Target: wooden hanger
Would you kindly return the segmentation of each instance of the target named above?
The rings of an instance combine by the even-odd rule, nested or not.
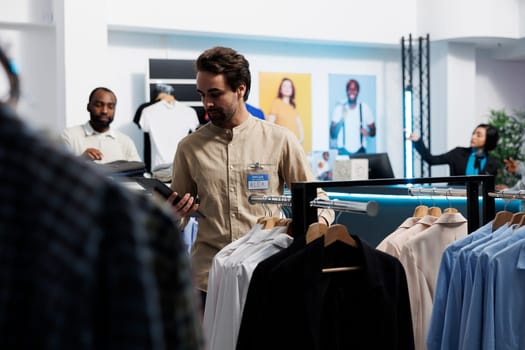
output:
[[[519,222],[517,227],[515,228],[517,229],[521,227],[525,224],[525,216],[522,216]]]
[[[449,207],[445,209],[444,212],[445,213],[457,213],[459,212],[458,209],[451,207]]]
[[[328,230],[328,226],[324,223],[317,222],[309,225],[308,229],[306,233],[306,243],[308,244],[320,237],[325,235]]]
[[[287,218],[277,218],[277,220],[275,224],[275,226],[289,226],[291,224],[292,220],[293,219]]]
[[[428,214],[428,210],[429,210],[428,206],[424,205],[418,205],[415,209],[413,215],[413,217],[417,217],[420,218]]]
[[[428,214],[432,216],[439,217],[442,215],[442,211],[441,208],[433,206],[434,207],[430,207],[428,211]]]
[[[519,224],[523,216],[525,216],[525,212],[518,212],[513,214],[509,223],[509,226],[515,224]]]
[[[511,221],[513,216],[513,213],[509,211],[504,210],[496,213],[494,220],[493,218],[492,227],[492,232],[494,232],[495,231],[506,223]]]
[[[324,236],[324,246],[326,247],[338,241],[345,243],[352,247],[357,248],[358,244],[352,237],[345,226],[341,224],[335,224],[328,227],[328,230]],[[361,269],[361,266],[349,266],[347,267],[343,267],[323,268],[322,271],[323,273],[336,272],[349,271]]]
[[[263,217],[259,217],[257,220],[257,224],[262,224],[270,217],[265,216],[261,216]]]
[[[325,235],[324,247],[326,247],[335,242],[340,241],[349,245],[353,247],[358,247],[357,242],[352,238],[347,229],[345,225],[339,224],[334,224],[329,227]]]
[[[263,225],[262,229],[266,230],[274,227],[280,218],[276,217],[259,217],[257,221],[258,224],[263,224]]]
[[[281,218],[276,221],[275,226],[285,226],[287,227],[286,234],[293,236],[292,231],[292,227],[291,222],[292,224],[292,219],[288,218]]]

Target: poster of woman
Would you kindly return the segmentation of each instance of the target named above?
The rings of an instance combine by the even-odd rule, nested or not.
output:
[[[259,98],[260,106],[266,116],[266,120],[288,128],[295,134],[306,152],[310,152],[312,143],[311,136],[311,113],[311,79],[310,74],[261,72],[259,75],[259,88],[260,94]]]
[[[329,74],[329,113],[330,117],[329,136],[330,149],[338,149],[338,154],[347,155],[362,153],[376,153],[376,148],[375,138],[377,133],[375,120],[376,110],[376,76],[362,75],[336,74]]]

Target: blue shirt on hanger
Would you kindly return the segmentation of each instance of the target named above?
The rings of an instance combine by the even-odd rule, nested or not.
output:
[[[492,233],[492,225],[488,229],[486,225],[482,227],[487,230],[485,235],[479,239],[475,240],[461,248],[457,254],[452,270],[447,297],[444,318],[443,327],[443,331],[441,335],[441,345],[440,349],[457,349],[460,341],[461,312],[467,260],[468,253],[476,246],[484,243],[492,239],[494,235],[497,235],[509,228],[505,224]],[[429,349],[437,349],[429,346]]]
[[[496,254],[516,242],[525,238],[525,227],[522,227],[510,234],[500,235],[501,238],[485,247],[479,254],[474,274],[474,278],[469,299],[468,310],[462,320],[467,320],[463,323],[465,324],[464,332],[462,332],[461,349],[481,349],[482,347],[483,323],[484,325],[485,292],[486,288],[491,288],[487,284],[487,271],[490,259]]]
[[[483,336],[482,344],[484,349],[525,349],[525,338],[523,334],[523,325],[525,321],[525,299],[522,294],[525,289],[525,240],[522,239],[495,254],[489,262],[486,286],[486,298],[484,303]]]
[[[447,305],[447,301],[452,273],[457,256],[460,250],[465,246],[492,233],[492,221],[491,221],[470,234],[451,243],[445,250],[443,254],[439,269],[434,300],[429,329],[427,336],[427,344],[428,350],[437,349],[441,349]]]

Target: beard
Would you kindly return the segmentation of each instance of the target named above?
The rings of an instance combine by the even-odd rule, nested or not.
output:
[[[102,120],[99,118],[91,118],[90,121],[90,123],[94,130],[98,131],[99,132],[103,131],[109,128],[110,125],[113,121],[113,119],[106,120]]]
[[[348,102],[351,106],[352,105],[356,104],[357,100],[357,95],[356,95],[352,97],[349,96],[348,98]]]
[[[211,108],[206,110],[206,111],[211,122],[215,125],[220,127],[224,127],[228,121],[229,122],[232,118],[234,113],[227,113],[221,108]]]

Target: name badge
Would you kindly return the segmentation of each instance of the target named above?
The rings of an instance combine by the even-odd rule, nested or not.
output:
[[[269,188],[269,175],[267,174],[249,174],[248,176],[247,174],[248,186],[248,190],[268,190]]]

